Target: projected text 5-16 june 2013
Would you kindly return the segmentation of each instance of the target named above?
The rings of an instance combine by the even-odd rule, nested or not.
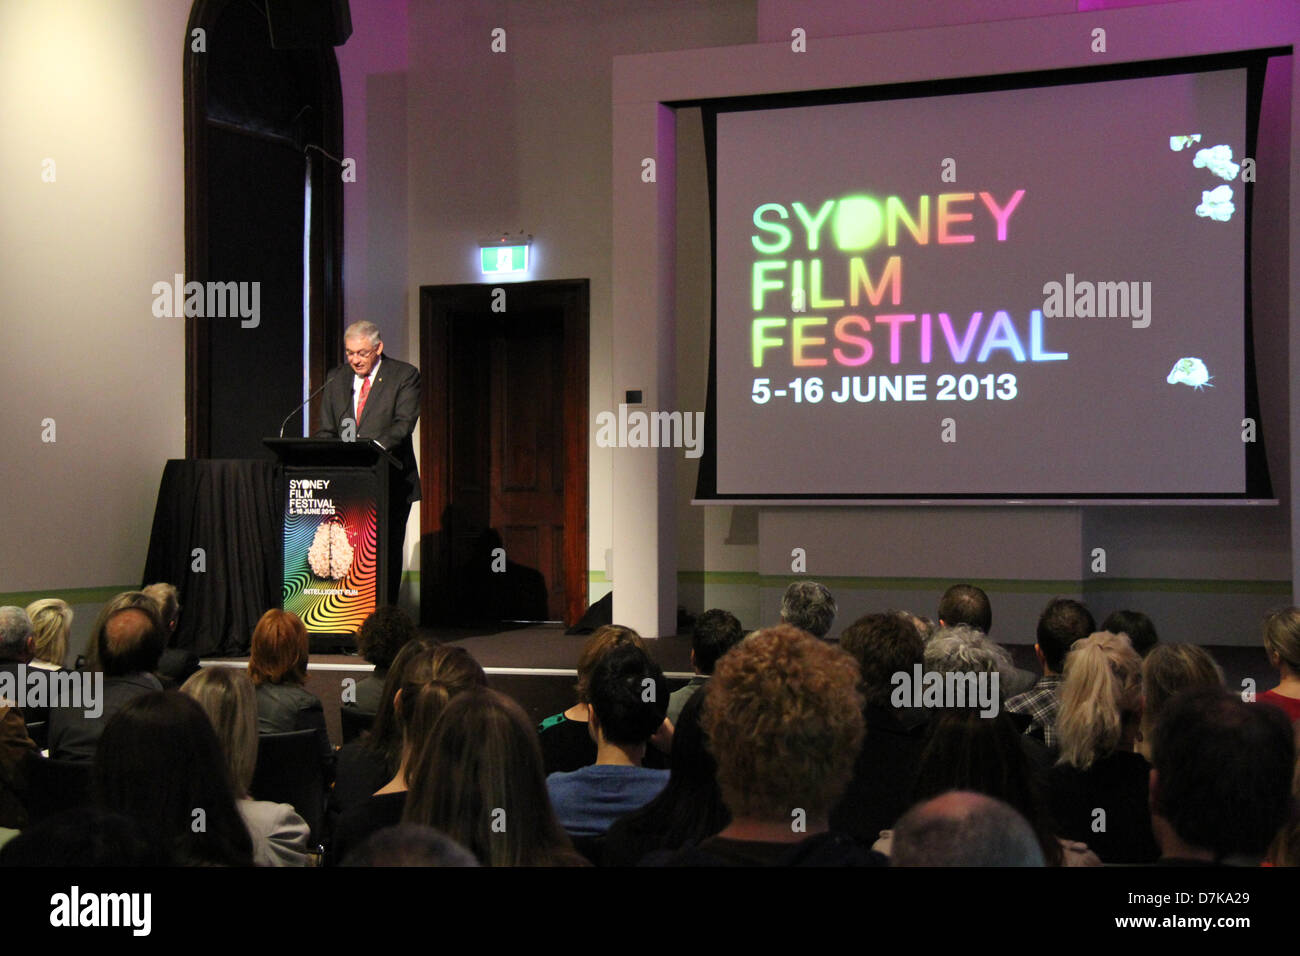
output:
[[[817,376],[796,378],[783,385],[773,384],[771,378],[754,378],[751,394],[752,402],[762,405],[775,400],[785,399],[797,404],[817,404],[827,400],[834,403],[911,402],[929,401],[929,376],[925,374],[896,375],[841,376],[838,382],[827,383]],[[957,376],[945,373],[936,377],[935,401],[1007,401],[1015,399],[1019,393],[1017,379],[1014,373]]]

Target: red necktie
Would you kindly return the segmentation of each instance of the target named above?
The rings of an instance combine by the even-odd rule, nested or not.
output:
[[[368,376],[363,382],[357,402],[356,415],[358,423],[362,415],[363,411],[370,389],[371,384]]]

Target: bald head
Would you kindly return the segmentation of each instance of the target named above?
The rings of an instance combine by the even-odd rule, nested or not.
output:
[[[1036,836],[1027,821],[1008,804],[984,795],[970,792],[951,791],[915,806],[902,817],[895,826],[890,863],[895,866],[1045,866],[1044,857]]]
[[[164,639],[161,621],[153,607],[125,607],[107,616],[98,638],[100,657],[106,676],[122,676],[127,674],[154,671],[164,648]]]

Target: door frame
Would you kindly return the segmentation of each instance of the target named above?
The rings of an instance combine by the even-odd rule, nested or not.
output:
[[[450,543],[441,524],[450,500],[453,433],[448,403],[450,376],[450,333],[453,313],[475,310],[491,312],[497,289],[504,289],[508,309],[559,308],[563,317],[563,478],[564,516],[562,558],[565,598],[565,626],[573,626],[586,610],[588,593],[588,531],[589,279],[565,279],[491,284],[428,285],[420,287],[420,364],[423,386],[420,426],[420,465],[422,492],[420,528],[421,546],[420,603],[423,626],[447,620],[451,593]]]

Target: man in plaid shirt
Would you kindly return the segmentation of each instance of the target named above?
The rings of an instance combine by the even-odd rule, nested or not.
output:
[[[1024,733],[1041,739],[1052,751],[1057,748],[1056,723],[1063,666],[1066,655],[1074,641],[1086,638],[1096,630],[1095,620],[1087,608],[1079,602],[1064,598],[1053,598],[1042,612],[1037,626],[1035,652],[1044,674],[1030,689],[1007,700],[1003,708],[1008,712],[1029,719]]]

